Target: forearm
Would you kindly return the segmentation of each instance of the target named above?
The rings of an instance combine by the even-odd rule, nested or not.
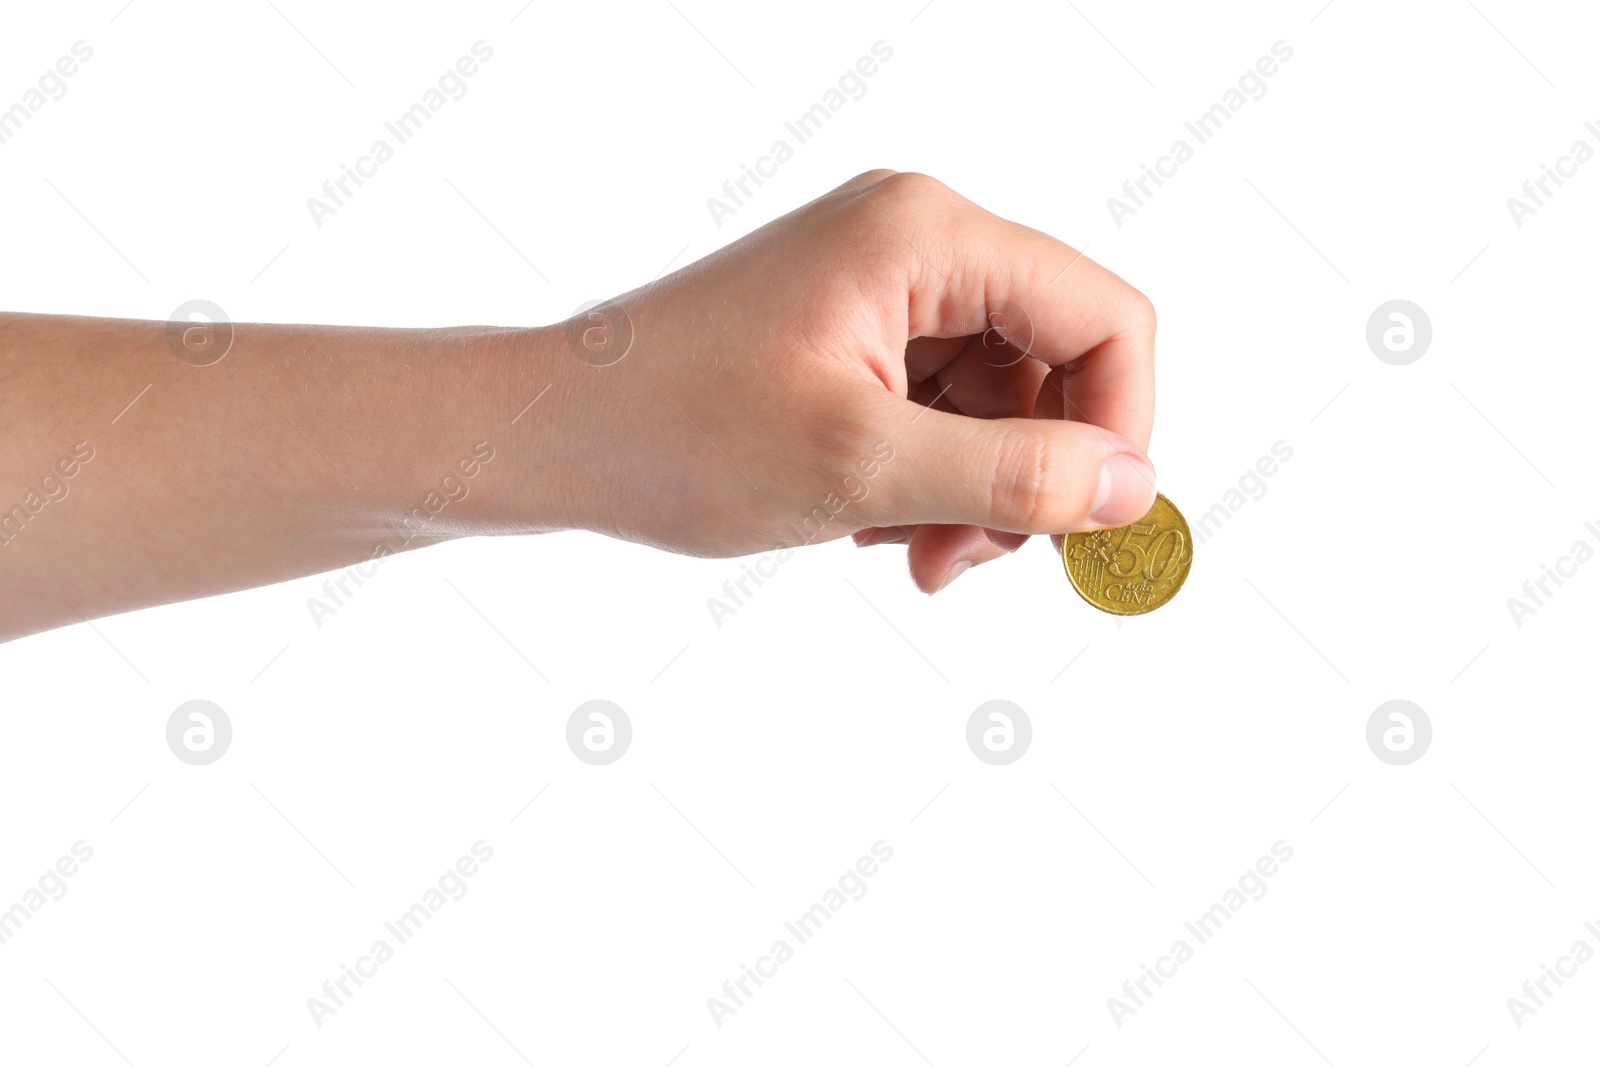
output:
[[[358,563],[465,534],[553,529],[569,524],[561,449],[534,399],[547,385],[556,394],[564,368],[549,332],[467,327],[427,330],[237,324],[226,356],[203,367],[181,360],[168,345],[168,323],[33,315],[0,316],[0,640],[125,610],[270,583]]]
[[[861,545],[906,541],[912,577],[928,593],[942,589],[969,567],[1011,552],[1029,535],[1122,526],[1147,513],[1156,491],[1147,448],[1153,411],[1154,313],[1149,301],[1120,278],[1046,235],[996,217],[922,174],[867,173],[711,255],[559,326],[528,330],[477,328],[406,330],[237,324],[226,355],[198,329],[198,351],[179,342],[183,324],[0,314],[0,640],[92,617],[358,565],[458,535],[577,528],[695,556],[740,556],[865,534]]]

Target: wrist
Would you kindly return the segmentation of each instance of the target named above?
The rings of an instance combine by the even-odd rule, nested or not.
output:
[[[558,327],[522,328],[461,327],[445,331],[437,361],[445,377],[436,395],[450,398],[453,451],[416,458],[413,467],[420,491],[417,500],[406,505],[400,521],[445,536],[542,533],[583,526],[575,504],[578,468],[570,437],[573,362]]]

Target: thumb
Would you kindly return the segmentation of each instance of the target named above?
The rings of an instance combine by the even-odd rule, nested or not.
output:
[[[894,398],[893,462],[884,468],[876,525],[927,523],[968,524],[1023,534],[1063,533],[1126,525],[1140,519],[1153,505],[1156,489],[1154,469],[1144,451],[1128,438],[1085,422],[1019,418],[981,419],[937,410]]]

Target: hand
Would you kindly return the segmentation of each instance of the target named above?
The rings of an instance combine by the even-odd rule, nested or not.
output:
[[[1148,300],[1117,277],[1047,236],[992,216],[925,176],[879,171],[867,174],[695,264],[564,324],[539,328],[396,329],[233,323],[215,331],[150,321],[0,313],[0,361],[7,442],[0,463],[0,640],[108,614],[359,565],[458,536],[583,528],[698,556],[744,555],[856,535],[860,545],[907,541],[913,578],[930,592],[1033,535],[1124,524],[1142,516],[1154,497],[1154,474],[1145,455],[1153,403],[1153,315]],[[199,353],[187,350],[190,333],[227,342]]]
[[[1118,277],[1043,233],[1000,219],[923,175],[874,170],[706,258],[544,333],[546,347],[571,343],[592,362],[568,357],[541,415],[562,458],[565,512],[575,525],[690,555],[732,556],[856,535],[858,545],[907,543],[912,577],[926,593],[941,589],[971,565],[1014,551],[1031,534],[1120,526],[1140,518],[1153,502],[1156,476],[1145,453],[1152,421],[1154,314],[1149,300]],[[561,363],[548,352],[539,367]]]

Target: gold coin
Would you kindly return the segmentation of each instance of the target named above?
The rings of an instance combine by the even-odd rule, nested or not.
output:
[[[1193,558],[1192,537],[1186,520],[1170,500],[1158,493],[1150,510],[1140,521],[1120,528],[1068,534],[1063,543],[1063,563],[1074,589],[1092,606],[1115,615],[1135,615],[1150,612],[1172,600],[1185,581]]]

